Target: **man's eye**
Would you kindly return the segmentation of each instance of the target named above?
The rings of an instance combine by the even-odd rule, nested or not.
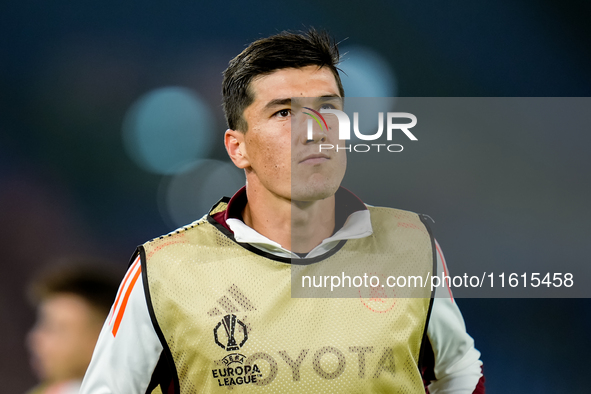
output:
[[[289,109],[284,109],[275,113],[275,117],[276,116],[281,118],[289,116],[291,114],[291,110]]]
[[[334,105],[327,103],[320,105],[320,109],[336,109]]]

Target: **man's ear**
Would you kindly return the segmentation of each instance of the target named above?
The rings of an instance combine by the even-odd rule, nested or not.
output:
[[[243,169],[249,167],[250,163],[248,159],[244,141],[244,133],[239,131],[229,129],[225,132],[224,141],[227,153],[233,162],[238,168]]]

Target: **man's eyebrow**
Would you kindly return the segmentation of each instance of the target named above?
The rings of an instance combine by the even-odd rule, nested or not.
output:
[[[264,108],[267,109],[273,108],[279,106],[291,106],[292,102],[292,98],[278,98],[270,101],[266,104]],[[342,101],[342,97],[336,94],[329,94],[314,98],[318,102],[337,101]]]
[[[337,101],[342,102],[343,100],[344,99],[340,96],[335,94],[331,94],[329,95],[325,95],[317,98],[318,101],[322,102],[333,101]]]
[[[279,99],[274,99],[270,101],[265,105],[265,109],[272,108],[278,106],[282,106],[291,105],[292,100],[290,99],[292,98],[277,98]]]

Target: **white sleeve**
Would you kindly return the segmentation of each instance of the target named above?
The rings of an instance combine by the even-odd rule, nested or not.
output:
[[[144,292],[139,255],[129,269],[121,284],[114,304],[103,326],[88,369],[84,378],[80,394],[105,394],[109,393],[124,394],[145,394],[163,349],[159,339],[155,331],[150,317]]]
[[[427,332],[433,350],[435,362],[434,371],[436,379],[428,386],[430,394],[472,394],[477,386],[482,375],[481,370],[480,352],[474,348],[474,341],[467,333],[462,315],[453,297],[450,289],[446,286],[437,287]],[[443,272],[448,275],[444,258],[438,243],[435,241],[436,247],[438,272]]]

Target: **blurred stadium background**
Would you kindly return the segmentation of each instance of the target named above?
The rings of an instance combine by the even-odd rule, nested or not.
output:
[[[583,1],[462,1],[446,2],[380,1],[268,2],[130,2],[44,2],[32,0],[0,3],[0,245],[2,252],[0,283],[0,392],[21,393],[34,384],[23,341],[35,317],[24,296],[24,285],[36,269],[64,256],[88,255],[110,260],[123,271],[135,246],[200,216],[222,193],[231,194],[243,180],[243,175],[227,163],[222,141],[225,125],[220,104],[221,70],[250,41],[285,29],[326,28],[339,40],[346,55],[343,67],[351,79],[344,81],[348,96],[529,97],[533,96],[591,96],[591,4]],[[483,211],[470,192],[475,184],[497,181],[478,177],[480,169],[467,160],[455,160],[451,171],[470,174],[451,184],[435,184],[428,196],[413,197],[413,178],[397,175],[402,183],[400,195],[392,197],[392,206],[428,213],[437,220],[435,232],[453,272],[454,260],[469,261],[483,256],[519,266],[521,258],[544,258],[548,247],[559,265],[574,259],[590,262],[586,249],[589,233],[590,159],[586,149],[591,141],[591,130],[557,130],[555,135],[542,135],[522,147],[523,154],[507,156],[507,168],[524,165],[528,151],[543,148],[553,152],[545,162],[530,163],[549,209],[568,209],[570,239],[557,241],[537,233],[533,225],[514,229],[495,217],[495,212],[515,209],[510,198],[502,198],[484,215],[473,215]],[[591,305],[588,299],[459,299],[467,327],[482,352],[489,393],[588,393]],[[487,142],[476,134],[470,141],[476,146]],[[424,164],[423,172],[439,165],[435,160]]]

